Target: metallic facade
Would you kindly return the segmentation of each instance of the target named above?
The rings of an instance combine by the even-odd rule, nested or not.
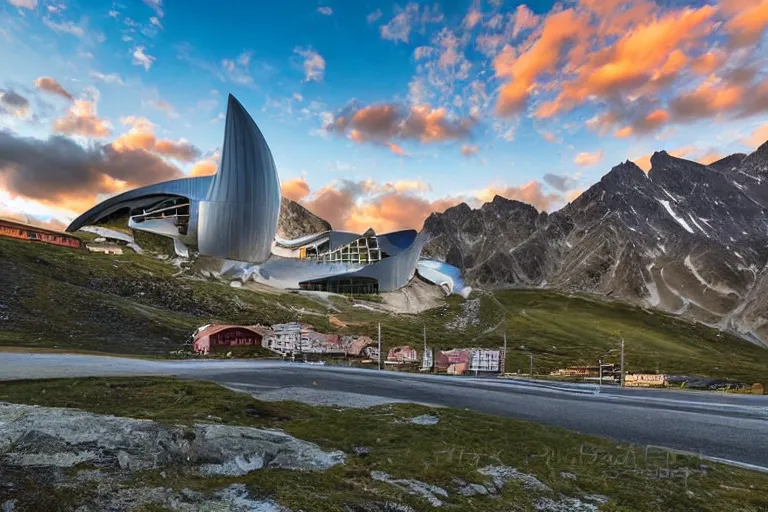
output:
[[[271,245],[276,233],[281,196],[277,172],[271,152],[257,125],[237,100],[230,94],[227,114],[224,141],[219,169],[211,182],[206,198],[199,203],[198,248],[202,254],[230,259],[259,263],[267,260],[271,254]]]
[[[272,155],[263,136],[253,120],[240,103],[230,94],[228,104],[225,132],[218,172],[213,176],[178,179],[128,191],[106,200],[81,215],[70,224],[66,231],[74,232],[86,225],[95,223],[112,215],[129,213],[129,228],[174,238],[177,253],[183,254],[186,246],[196,247],[201,254],[234,260],[258,263],[266,261],[271,253],[271,245],[276,233],[281,196],[278,176]],[[184,212],[147,219],[147,214],[172,198],[186,198]]]
[[[281,197],[279,179],[272,154],[259,128],[240,103],[230,94],[228,104],[224,137],[218,171],[214,176],[179,179],[131,190],[106,200],[79,216],[66,230],[72,232],[112,217],[128,215],[130,228],[172,238],[176,254],[188,257],[187,247],[196,248],[200,254],[226,259],[230,267],[239,268],[247,277],[257,272],[281,275],[284,283],[288,274],[295,284],[291,286],[313,289],[332,289],[335,283],[358,283],[368,292],[391,291],[406,285],[414,275],[425,239],[413,229],[378,235],[371,230],[361,234],[339,231],[328,231],[291,240],[286,240],[276,236]],[[378,245],[367,252],[366,260],[345,261],[341,262],[298,259],[295,255],[311,247],[316,253],[319,245],[329,252],[345,250],[345,246],[368,236]]]

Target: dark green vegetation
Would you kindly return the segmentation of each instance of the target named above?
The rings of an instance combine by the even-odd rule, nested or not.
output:
[[[430,509],[425,501],[370,478],[370,471],[384,471],[396,478],[412,478],[443,487],[452,494],[445,500],[461,511],[510,510],[531,510],[539,497],[602,495],[611,499],[601,510],[727,511],[756,511],[768,508],[768,476],[658,451],[651,451],[525,422],[451,409],[431,409],[414,405],[383,406],[364,410],[342,410],[291,403],[264,403],[209,383],[155,378],[24,381],[0,383],[0,400],[49,406],[77,407],[88,411],[149,419],[170,424],[190,424],[216,417],[227,424],[280,428],[301,439],[312,441],[327,449],[341,449],[347,453],[347,463],[324,473],[303,473],[263,469],[240,478],[203,478],[180,468],[166,468],[165,479],[157,470],[134,474],[134,484],[213,491],[235,482],[245,483],[254,495],[271,497],[294,510],[331,511],[342,510],[342,505],[387,500],[410,504],[417,510]],[[535,476],[551,488],[552,492],[530,490],[511,480],[498,498],[482,497],[463,498],[455,492],[454,477],[481,484],[484,479],[476,470],[489,465],[506,465]],[[423,426],[400,422],[424,413],[440,417],[437,426]],[[75,504],[88,494],[59,489],[58,503]],[[23,497],[32,506],[49,494],[39,490]],[[354,446],[369,448],[369,455],[361,457],[355,455]]]
[[[261,289],[235,289],[222,282],[204,278],[197,269],[182,273],[168,262],[149,255],[108,256],[0,238],[0,345],[165,356],[184,347],[194,329],[206,323],[270,324],[298,320],[312,324],[320,331],[376,337],[378,321],[382,323],[384,348],[407,344],[421,348],[426,325],[429,346],[441,349],[472,346],[500,347],[507,331],[509,353],[506,370],[528,372],[530,352],[534,355],[535,372],[540,375],[573,364],[595,364],[599,358],[618,363],[620,336],[626,340],[626,369],[634,371],[649,371],[741,379],[749,383],[767,380],[768,352],[739,338],[659,312],[586,297],[539,290],[507,290],[474,293],[472,299],[480,302],[476,311],[468,314],[464,298],[449,296],[440,306],[416,315],[393,315],[353,306],[360,298],[331,297],[329,302],[298,294]],[[329,314],[348,324],[344,330],[328,323]],[[455,321],[461,318],[468,320],[462,327]],[[252,351],[247,356],[263,355]]]

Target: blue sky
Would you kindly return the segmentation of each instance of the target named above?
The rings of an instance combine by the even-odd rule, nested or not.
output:
[[[644,167],[651,152],[662,149],[704,163],[734,152],[748,152],[768,137],[768,85],[763,55],[768,8],[766,0],[676,1],[626,0],[519,3],[508,0],[414,2],[341,1],[215,2],[156,0],[108,3],[91,1],[0,0],[0,124],[5,138],[0,145],[0,199],[3,209],[64,222],[101,198],[129,187],[190,173],[215,171],[216,151],[221,142],[227,94],[235,94],[259,124],[273,152],[285,192],[341,229],[419,227],[426,215],[465,200],[475,207],[498,193],[552,211],[564,205],[617,164],[629,158]],[[51,137],[74,143],[66,151],[50,150]],[[52,177],[59,155],[63,171]]]

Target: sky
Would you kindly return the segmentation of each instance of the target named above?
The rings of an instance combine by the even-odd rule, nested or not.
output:
[[[235,95],[255,119],[273,152],[284,196],[297,200],[341,230],[420,228],[428,215],[465,201],[475,208],[499,195],[551,212],[563,207],[619,163],[630,159],[647,171],[651,154],[658,150],[707,164],[734,152],[750,152],[768,139],[768,0],[571,0],[562,2],[495,0],[407,2],[344,0],[257,2],[178,0],[94,1],[0,0],[0,215],[26,215],[32,220],[62,226],[99,201],[130,188],[189,175],[215,173],[228,93]]]

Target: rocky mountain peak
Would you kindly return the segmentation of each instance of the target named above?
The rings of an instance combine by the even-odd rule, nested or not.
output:
[[[768,177],[768,140],[742,161],[741,168],[743,172],[750,175],[763,178]]]
[[[499,195],[495,195],[491,202],[486,203],[481,206],[481,210],[492,211],[498,213],[511,213],[515,211],[526,211],[526,213],[533,213],[538,214],[538,210],[536,208],[529,204],[516,200],[505,198]]]
[[[278,221],[278,235],[284,238],[290,239],[325,231],[330,230],[331,226],[328,222],[315,215],[298,203],[287,198],[283,197],[281,203]]]
[[[734,170],[747,156],[746,154],[742,153],[737,153],[727,156],[708,165],[709,167],[722,172],[726,172]]]

